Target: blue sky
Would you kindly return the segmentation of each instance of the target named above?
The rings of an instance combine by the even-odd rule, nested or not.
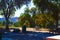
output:
[[[16,10],[14,17],[19,17],[22,12],[23,14],[26,7],[26,5],[23,5],[20,9]],[[29,6],[29,9],[33,7],[35,7],[32,1],[31,2],[28,6]],[[4,16],[0,15],[0,19],[1,18]]]

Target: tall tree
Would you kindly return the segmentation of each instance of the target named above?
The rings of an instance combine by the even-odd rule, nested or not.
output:
[[[53,13],[53,17],[55,18],[56,22],[56,28],[58,25],[58,14],[60,11],[60,10],[56,4],[52,3],[47,0],[33,0],[33,1],[36,6],[37,7],[38,7],[41,12],[44,13],[44,11],[48,10],[47,11],[48,13],[51,12]]]
[[[21,15],[18,19],[19,22],[22,27],[25,23],[27,27],[28,22],[30,25],[31,16],[29,14],[25,13]]]
[[[31,25],[31,27],[35,27],[36,26],[35,22],[35,18],[33,17],[35,16],[37,12],[37,8],[33,7],[30,9],[30,13],[32,16],[32,20],[30,21]]]
[[[22,5],[27,4],[31,1],[29,0],[0,0],[0,12],[1,10],[0,14],[4,16],[6,21],[6,30],[10,29],[9,28],[9,20],[10,16],[14,13],[16,9],[19,9]]]

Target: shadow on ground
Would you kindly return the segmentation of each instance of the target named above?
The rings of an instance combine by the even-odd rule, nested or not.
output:
[[[20,31],[20,33],[8,32],[3,34],[2,36],[2,40],[45,40],[46,38],[47,37],[57,35],[57,34],[45,33],[37,32],[33,32],[29,31],[31,32],[27,31],[26,33],[21,33]]]

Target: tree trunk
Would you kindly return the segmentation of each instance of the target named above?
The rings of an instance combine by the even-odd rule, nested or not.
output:
[[[58,28],[58,13],[56,16],[56,28]]]
[[[2,36],[3,32],[2,33],[2,28],[0,28],[0,40],[2,40]]]
[[[23,33],[26,33],[26,25],[23,25],[22,30]]]
[[[6,31],[9,31],[9,18],[7,17],[5,17],[6,22],[5,26],[6,24]]]
[[[53,14],[56,21],[56,28],[58,28],[58,12],[57,12]]]

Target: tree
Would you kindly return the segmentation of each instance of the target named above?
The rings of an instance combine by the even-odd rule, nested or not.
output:
[[[5,26],[5,22],[6,24],[5,19],[3,22],[2,20],[2,25]]]
[[[31,16],[31,20],[30,24],[31,22],[31,27],[35,27],[36,26],[35,21],[34,15],[35,16],[37,12],[37,8],[36,7],[32,7],[30,10],[30,14],[33,16]]]
[[[15,22],[14,25],[15,27],[19,27],[20,22],[19,24],[19,22]]]
[[[5,26],[5,20],[4,20],[0,22],[0,26]]]
[[[2,22],[0,22],[0,26],[2,26]]]
[[[52,12],[53,14],[54,19],[55,17],[56,23],[56,28],[58,25],[58,15],[60,12],[60,8],[57,8],[60,6],[58,6],[54,3],[48,2],[48,0],[33,0],[33,2],[36,6],[37,8],[38,6],[38,10],[42,11],[40,12],[44,14],[44,13],[47,9],[47,13],[51,12],[50,13]]]
[[[33,17],[36,13],[37,11],[37,8],[33,7],[30,9],[30,13],[32,14]]]
[[[8,26],[9,28],[9,20],[10,16],[14,13],[16,9],[19,9],[22,5],[27,4],[31,1],[29,0],[0,0],[0,12],[1,10],[0,14],[3,15],[4,15],[6,22],[6,30],[9,30]]]
[[[36,13],[33,17],[35,24],[36,25],[40,25],[41,24],[43,20],[42,15],[37,13],[37,15]]]
[[[24,24],[26,24],[26,26],[30,25],[31,16],[29,14],[25,13],[21,15],[18,19],[18,21],[22,27]]]
[[[44,12],[48,6],[49,2],[48,4],[48,0],[33,0],[33,2],[36,6],[37,8],[38,6],[38,10],[42,12],[40,13],[44,13]]]

